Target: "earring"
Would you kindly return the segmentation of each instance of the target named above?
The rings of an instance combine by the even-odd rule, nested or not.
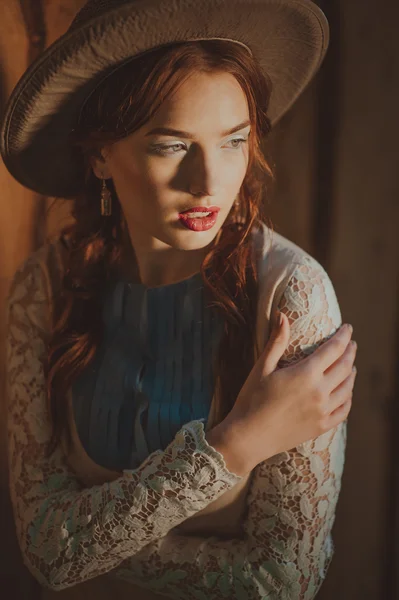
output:
[[[105,179],[102,179],[101,203],[101,215],[104,216],[110,216],[112,213],[112,198],[111,193],[107,187]]]

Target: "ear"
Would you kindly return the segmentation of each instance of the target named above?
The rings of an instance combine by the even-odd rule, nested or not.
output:
[[[99,179],[107,179],[111,178],[110,168],[109,170],[108,162],[104,156],[103,150],[99,150],[94,152],[91,156],[89,160],[94,173]]]

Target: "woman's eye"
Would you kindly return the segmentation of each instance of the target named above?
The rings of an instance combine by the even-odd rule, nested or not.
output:
[[[180,143],[179,144],[167,145],[160,145],[152,146],[152,151],[158,154],[165,155],[177,154],[174,151],[170,152],[168,150],[178,147],[184,146],[184,144]]]
[[[236,138],[232,140],[230,140],[230,143],[237,142],[239,142],[239,145],[237,146],[232,147],[235,149],[236,149],[240,148],[242,144],[246,143],[247,141],[247,139],[240,138]]]
[[[179,153],[173,149],[177,148],[180,149],[186,145],[182,143],[175,143],[177,144],[165,145],[154,145],[151,149],[154,153],[164,155],[171,155]],[[248,142],[248,138],[236,138],[229,141],[228,143],[232,143],[237,145],[233,145],[232,149],[235,150],[240,148],[243,144]]]

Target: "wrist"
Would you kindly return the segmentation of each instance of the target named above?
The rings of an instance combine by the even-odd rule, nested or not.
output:
[[[206,439],[209,444],[223,456],[227,470],[241,477],[243,477],[251,472],[255,465],[251,464],[250,458],[243,450],[245,446],[244,439],[244,430],[237,423],[231,422],[226,417],[226,419],[206,433]]]

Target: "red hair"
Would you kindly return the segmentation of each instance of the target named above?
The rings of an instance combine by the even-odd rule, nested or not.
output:
[[[73,201],[72,215],[75,222],[61,231],[69,237],[70,246],[65,255],[65,267],[60,294],[54,298],[55,308],[53,329],[49,343],[47,378],[48,399],[53,428],[50,453],[65,432],[68,440],[66,393],[74,380],[91,362],[102,339],[103,325],[102,321],[101,292],[122,258],[122,236],[127,225],[112,183],[108,186],[112,194],[112,216],[103,217],[100,213],[101,183],[92,170],[89,160],[105,143],[115,141],[131,134],[149,121],[165,99],[173,92],[194,72],[226,72],[235,76],[247,99],[252,130],[249,140],[249,164],[239,195],[239,215],[233,209],[215,238],[215,242],[203,262],[201,269],[208,306],[219,312],[225,323],[216,364],[216,409],[213,422],[207,426],[215,426],[228,414],[256,359],[255,342],[255,327],[258,285],[255,257],[251,234],[266,218],[262,215],[266,176],[274,177],[261,149],[261,140],[270,133],[271,126],[267,115],[271,86],[254,57],[241,45],[225,40],[192,41],[176,43],[146,53],[127,62],[105,79],[85,103],[71,140],[85,167],[85,185],[81,192]]]

